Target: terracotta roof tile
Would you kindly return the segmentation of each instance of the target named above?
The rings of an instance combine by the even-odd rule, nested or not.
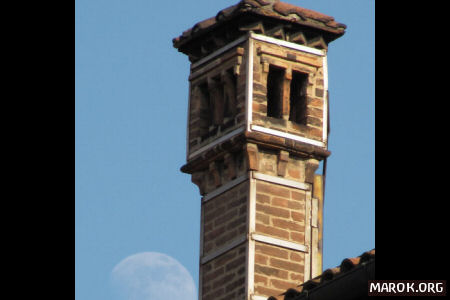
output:
[[[339,274],[341,270],[340,271],[340,267],[336,267],[334,268],[328,269],[323,272],[321,276],[321,282],[329,280],[332,280],[335,276]]]
[[[352,258],[347,258],[343,260],[340,266],[340,268],[341,272],[345,272],[352,269],[357,265],[358,265],[360,261],[360,257],[356,257]]]
[[[284,300],[294,300],[302,298],[302,297],[328,282],[342,278],[345,274],[351,270],[373,262],[375,259],[375,249],[365,252],[358,257],[348,258],[344,259],[339,266],[325,270],[322,274],[314,278],[307,281],[300,285],[295,289],[288,289],[284,294]],[[275,297],[272,296],[267,299],[270,300],[275,300]]]
[[[344,34],[346,26],[335,21],[333,17],[311,10],[299,7],[276,0],[242,0],[234,5],[219,11],[216,16],[197,23],[190,29],[184,31],[182,35],[173,39],[174,48],[178,48],[194,38],[199,37],[202,33],[214,28],[219,24],[225,22],[238,15],[245,14],[254,14],[290,22],[324,31],[337,36],[338,37]]]
[[[273,10],[281,14],[286,16],[290,14],[296,14],[304,19],[309,18],[320,21],[326,23],[327,23],[334,20],[334,18],[321,13],[304,8],[300,7],[287,3],[282,2],[278,2],[273,5]]]

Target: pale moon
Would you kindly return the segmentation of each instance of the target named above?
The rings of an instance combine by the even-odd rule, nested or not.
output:
[[[183,265],[173,258],[165,254],[154,252],[145,252],[132,255],[124,259],[114,267],[111,273],[111,281],[115,291],[121,299],[128,300],[146,300],[169,299],[197,300],[197,296],[196,287],[193,278]]]

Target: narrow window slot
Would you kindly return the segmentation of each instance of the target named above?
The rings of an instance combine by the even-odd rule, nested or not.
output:
[[[306,115],[307,95],[307,91],[308,75],[304,73],[299,72],[292,70],[292,78],[290,86],[290,107],[289,120],[299,124],[306,125]]]
[[[282,118],[283,91],[283,86],[285,74],[285,70],[281,68],[278,68],[274,66],[270,65],[269,70],[267,81],[267,116],[277,118]]]
[[[222,75],[222,80],[224,87],[224,117],[226,118],[230,118],[234,117],[236,108],[236,82],[237,80],[235,75],[234,74],[232,69],[230,69],[226,71],[226,73]]]
[[[206,82],[204,83],[199,85],[198,87],[200,94],[200,108],[199,115],[200,119],[199,128],[201,139],[204,140],[209,137],[209,128],[212,124],[212,115],[210,95],[208,89],[207,83]]]

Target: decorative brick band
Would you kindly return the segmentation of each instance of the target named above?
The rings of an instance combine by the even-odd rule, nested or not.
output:
[[[296,188],[307,191],[312,189],[311,188],[309,184],[308,184],[296,181],[274,176],[261,173],[257,172],[253,172],[253,178],[265,181],[282,185],[290,187]]]

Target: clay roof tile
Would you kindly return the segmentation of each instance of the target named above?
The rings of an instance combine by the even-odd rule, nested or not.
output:
[[[270,1],[266,0],[242,0],[234,5],[219,11],[216,16],[200,22],[190,29],[183,32],[181,36],[173,39],[174,47],[178,48],[204,31],[235,16],[246,13],[250,13],[290,22],[317,28],[339,36],[343,34],[346,27],[344,24],[336,22],[333,17],[311,10],[275,0]],[[297,16],[301,19],[290,16],[293,14]]]
[[[323,272],[321,276],[321,282],[326,281],[332,280],[335,276],[339,274],[341,270],[340,269],[339,267],[335,267],[335,268],[328,269]]]
[[[357,267],[375,259],[375,249],[365,252],[360,256],[351,258],[347,258],[342,261],[341,265],[334,268],[327,269],[320,275],[303,283],[296,289],[289,289],[283,294],[285,295],[284,300],[296,300],[310,292],[314,289],[329,281],[334,280],[342,276],[340,275],[347,272]],[[276,298],[267,298],[271,300]]]
[[[334,20],[334,18],[330,16],[311,10],[293,5],[288,3],[280,2],[278,2],[273,5],[273,9],[277,12],[281,14],[286,16],[290,14],[296,14],[304,18],[309,18],[317,20],[324,22],[329,22]]]
[[[360,261],[360,257],[355,257],[353,258],[347,258],[343,260],[340,266],[341,272],[345,272],[352,269],[357,265],[358,265]]]

